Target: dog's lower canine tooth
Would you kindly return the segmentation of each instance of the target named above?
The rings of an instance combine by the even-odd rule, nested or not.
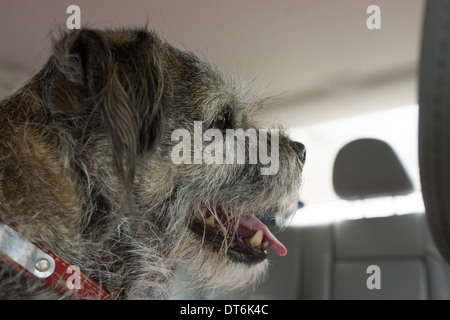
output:
[[[211,216],[209,217],[204,220],[206,225],[213,227],[215,227],[215,220],[214,216]]]
[[[256,247],[260,246],[263,238],[263,230],[259,230],[249,239],[249,243],[253,246]]]

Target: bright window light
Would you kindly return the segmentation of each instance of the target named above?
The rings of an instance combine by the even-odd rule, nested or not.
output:
[[[303,208],[298,210],[294,217],[288,221],[290,225],[305,225],[327,223],[347,219],[354,219],[410,213],[425,212],[420,187],[420,180],[418,160],[418,105],[411,105],[399,108],[385,110],[378,112],[292,129],[288,132],[292,138],[305,144],[307,151],[307,158],[303,176],[303,186],[301,192],[301,200],[306,204]],[[335,194],[332,183],[332,171],[336,155],[343,146],[352,141],[361,138],[373,138],[385,141],[394,149],[410,177],[415,190],[412,194],[405,196],[376,198],[359,201],[346,201],[341,199]]]

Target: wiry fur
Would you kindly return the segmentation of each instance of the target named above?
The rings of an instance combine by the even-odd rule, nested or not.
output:
[[[224,285],[235,288],[257,280],[267,267],[267,261],[252,266],[227,259],[225,243],[219,251],[190,230],[195,211],[207,207],[214,213],[219,204],[233,220],[252,213],[258,216],[289,213],[296,209],[302,166],[294,144],[284,134],[280,135],[279,170],[276,175],[261,176],[259,164],[207,165],[189,164],[175,165],[170,158],[170,151],[176,143],[171,141],[171,134],[175,129],[184,128],[193,132],[193,121],[203,121],[204,128],[213,126],[216,116],[227,110],[231,115],[230,128],[259,129],[250,112],[264,102],[223,80],[219,72],[193,55],[176,49],[146,30],[103,31],[84,29],[63,34],[54,44],[53,54],[47,63],[23,88],[0,103],[0,222],[14,227],[28,240],[78,266],[108,290],[113,298],[165,298],[177,264],[189,265],[195,272],[195,283],[211,287]],[[62,298],[61,293],[44,287],[38,279],[19,273],[1,262],[0,267],[0,298]]]

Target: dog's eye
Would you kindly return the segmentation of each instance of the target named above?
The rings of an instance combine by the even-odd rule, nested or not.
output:
[[[229,113],[227,112],[217,116],[214,122],[214,127],[218,129],[223,130],[227,129],[231,127],[230,124]]]

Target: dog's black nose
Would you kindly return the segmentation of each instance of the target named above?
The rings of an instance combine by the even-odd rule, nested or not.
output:
[[[306,159],[306,150],[305,146],[301,143],[297,141],[294,141],[294,150],[296,151],[299,158],[302,164],[304,164]]]

